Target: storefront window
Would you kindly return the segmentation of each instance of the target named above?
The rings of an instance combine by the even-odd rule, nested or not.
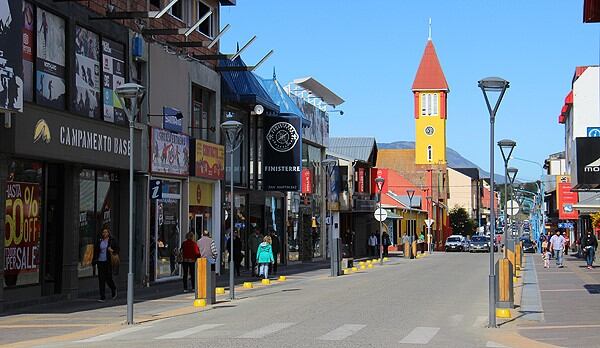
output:
[[[5,260],[4,269],[4,287],[11,287],[23,285],[38,284],[40,280],[39,274],[41,261],[40,243],[42,223],[43,171],[43,165],[39,162],[23,161],[15,161],[10,164],[6,190],[5,221],[6,219],[4,249]]]
[[[150,271],[152,279],[156,280],[179,275],[179,269],[176,259],[176,250],[181,246],[181,183],[178,181],[173,181],[162,179],[162,199],[152,200],[151,207],[151,232],[150,259],[152,263]]]

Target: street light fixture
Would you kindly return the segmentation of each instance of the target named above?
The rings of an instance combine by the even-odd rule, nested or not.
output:
[[[241,143],[243,138],[243,131],[242,133],[243,126],[240,122],[233,120],[229,120],[224,122],[220,125],[221,129],[224,133],[226,138],[226,143],[229,149],[230,157],[230,237],[230,263],[229,270],[230,280],[229,284],[230,300],[234,300],[235,296],[234,271],[235,264],[234,263],[234,242],[233,244],[234,236],[234,207],[235,203],[234,194],[234,167],[233,163],[235,151]]]
[[[134,175],[133,152],[133,145],[135,118],[138,113],[140,106],[145,94],[145,87],[134,83],[125,83],[115,89],[115,93],[121,104],[129,121],[129,147],[130,151],[129,156],[129,244],[128,248],[129,254],[127,285],[127,325],[134,325],[133,313],[134,295],[133,252],[133,214],[134,210],[133,201],[133,179]]]
[[[377,187],[379,200],[379,207],[380,215],[382,212],[382,191],[385,181],[386,180],[382,177],[376,177],[375,182]],[[379,239],[380,261],[381,266],[383,263],[383,245],[382,234],[383,226],[383,222],[380,218],[379,224],[380,224]]]
[[[497,327],[495,313],[496,309],[495,294],[495,271],[493,245],[495,238],[495,223],[494,200],[494,124],[497,111],[506,91],[509,87],[509,82],[499,77],[488,77],[478,81],[478,86],[482,91],[488,109],[490,120],[490,193],[490,232],[492,247],[490,252],[489,279],[489,321],[488,325],[491,329]],[[487,94],[498,94],[498,98],[493,107],[490,103],[490,99]]]
[[[504,161],[504,171],[505,175],[504,182],[504,229],[503,237],[504,241],[504,257],[507,258],[508,232],[508,219],[509,219],[507,211],[508,209],[508,165],[513,151],[516,146],[516,142],[512,140],[508,139],[502,139],[497,144],[501,151],[502,156]]]
[[[433,245],[431,231],[431,223],[430,221],[427,225],[428,233],[428,248],[429,254],[432,254]],[[427,208],[428,220],[431,220],[430,212],[430,208],[432,202],[433,197],[431,196],[427,196],[426,198],[427,204]]]
[[[511,208],[510,206],[511,212],[511,235],[512,233],[512,226],[514,223],[514,216],[516,215],[513,210],[513,200],[512,198],[514,194],[514,189],[513,185],[517,175],[518,169],[513,167],[509,167],[508,169],[507,167],[507,174],[509,181],[510,179],[511,197]]]
[[[411,258],[416,257],[416,255],[412,255],[413,251],[412,245],[413,245],[414,238],[414,234],[416,234],[416,221],[415,219],[414,228],[415,226],[415,231],[411,233],[410,237],[409,238],[410,243],[409,250],[409,255],[411,255],[410,259]],[[416,191],[413,189],[407,189],[407,194],[409,198],[409,208],[412,214],[412,200]]]
[[[333,238],[332,221],[329,202],[328,197],[330,188],[329,187],[331,180],[331,176],[333,173],[333,169],[337,164],[337,160],[329,158],[330,159],[324,159],[321,163],[322,168],[325,168],[327,175],[327,181],[325,199],[326,200],[327,214],[329,223],[327,224],[328,230],[328,241],[330,248],[330,267],[331,277],[335,277],[339,275],[339,261],[337,243],[336,238]]]

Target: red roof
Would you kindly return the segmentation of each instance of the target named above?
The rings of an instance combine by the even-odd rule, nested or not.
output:
[[[427,44],[414,80],[412,87],[413,90],[449,90],[449,88],[439,61],[433,44],[431,40],[428,40]]]
[[[573,104],[573,91],[571,90],[565,98],[565,104]]]

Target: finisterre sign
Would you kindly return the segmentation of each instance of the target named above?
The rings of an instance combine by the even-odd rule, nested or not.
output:
[[[265,136],[265,146],[263,146],[263,184],[265,190],[278,191],[301,191],[301,172],[302,168],[301,147],[301,122],[300,117],[269,116],[264,118]]]

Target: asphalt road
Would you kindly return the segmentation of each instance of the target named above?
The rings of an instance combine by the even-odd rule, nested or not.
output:
[[[52,347],[279,347],[488,347],[495,346],[486,337],[488,291],[487,286],[488,254],[450,253],[439,253],[417,260],[392,259],[390,263],[362,272],[330,279],[327,271],[314,271],[300,281],[276,286],[267,291],[234,301],[222,303],[212,310],[143,324],[79,341],[61,343]]]

